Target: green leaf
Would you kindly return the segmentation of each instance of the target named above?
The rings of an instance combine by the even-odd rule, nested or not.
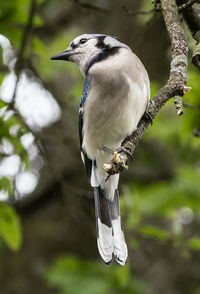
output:
[[[0,108],[2,108],[6,106],[7,106],[9,105],[5,102],[1,100],[0,101]]]
[[[10,179],[6,177],[2,177],[1,179],[0,177],[0,190],[2,190],[8,192],[9,195],[12,195],[13,191],[12,183],[11,183]]]
[[[18,217],[15,211],[12,207],[7,204],[0,202],[0,235],[8,247],[13,250],[17,250],[20,248],[22,241],[21,231],[20,222]]]
[[[190,249],[200,251],[200,237],[192,237],[188,242],[188,246]]]

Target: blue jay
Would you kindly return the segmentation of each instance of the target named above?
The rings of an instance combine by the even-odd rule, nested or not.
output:
[[[135,131],[140,120],[147,108],[150,96],[150,84],[147,72],[139,59],[131,50],[128,46],[120,42],[115,38],[108,35],[100,34],[84,34],[77,37],[72,41],[67,49],[61,53],[50,58],[54,60],[64,60],[74,62],[85,77],[85,81],[80,104],[79,117],[79,129],[81,156],[84,163],[89,181],[94,191],[97,234],[97,243],[99,252],[105,263],[108,265],[112,262],[113,254],[118,264],[125,265],[128,256],[127,247],[121,225],[118,189],[119,174],[113,175],[106,180],[106,173],[103,167],[104,163],[109,162],[112,158],[112,154],[107,150],[119,150],[121,144],[126,137],[131,135]]]

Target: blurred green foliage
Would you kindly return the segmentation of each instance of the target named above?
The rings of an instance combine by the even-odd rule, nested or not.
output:
[[[137,182],[133,180],[122,188],[121,208],[125,229],[128,233],[128,244],[135,249],[140,245],[140,237],[147,239],[152,239],[158,242],[181,248],[180,253],[200,251],[200,234],[192,229],[192,222],[200,223],[200,138],[193,135],[194,131],[199,128],[200,124],[199,74],[195,67],[190,67],[188,74],[188,85],[193,88],[183,99],[185,104],[195,106],[184,108],[184,114],[181,118],[177,116],[172,99],[163,107],[154,121],[153,126],[149,127],[142,140],[147,143],[154,140],[155,145],[158,139],[164,146],[162,152],[166,152],[166,158],[173,162],[175,166],[172,177],[166,180],[158,180],[151,183],[146,183],[142,180]],[[57,289],[59,294],[72,294],[85,293],[89,294],[114,293],[139,294],[146,293],[146,286],[143,281],[131,275],[129,264],[122,268],[116,265],[112,265],[112,270],[94,261],[84,261],[76,257],[60,256],[49,268],[46,277],[48,284]],[[63,76],[69,79],[69,88],[65,95],[66,101],[77,105],[81,95],[83,79],[73,64],[59,62],[52,65],[49,61],[50,56],[64,50],[66,46],[77,33],[77,28],[66,33],[61,32],[54,38],[50,40],[43,40],[34,35],[25,51],[25,55],[30,57],[35,71],[39,73],[41,79],[50,84],[54,78]],[[23,0],[16,1],[2,1],[0,11],[0,21],[1,31],[11,42],[14,48],[19,50],[21,44],[22,28],[27,22],[27,14],[29,7],[29,1]],[[28,132],[22,119],[14,115],[7,117],[10,105],[0,100],[0,145],[4,139],[8,140],[13,147],[13,153],[19,155],[24,168],[28,168],[30,163],[26,149],[22,145],[20,138]],[[8,204],[0,201],[0,238],[10,249],[15,250],[19,249],[22,241],[20,222],[15,210]],[[14,179],[12,177],[0,176],[0,191],[6,191],[10,197],[14,197],[15,193]],[[151,155],[147,149],[137,156],[148,167],[153,165]],[[34,19],[34,28],[39,28],[43,23],[42,17],[37,13]],[[160,87],[155,81],[151,81],[151,96],[153,97]],[[138,18],[141,23],[150,18],[152,14]],[[0,72],[0,79],[1,83],[7,72]],[[18,126],[18,130],[15,134],[10,131],[14,126]],[[17,25],[10,28],[10,24],[20,23],[20,29]],[[187,208],[186,213],[182,216],[182,208]],[[2,160],[6,155],[1,152],[0,159]],[[200,293],[198,288],[194,294]],[[46,1],[39,1],[40,5]]]
[[[21,230],[20,226],[20,222],[18,217],[14,209],[5,203],[0,202],[0,246],[3,239],[4,242],[9,248],[13,250],[17,250],[20,248],[22,240]]]
[[[10,155],[15,154],[19,155],[21,161],[20,165],[26,170],[29,166],[29,159],[27,151],[22,144],[20,139],[23,135],[27,133],[27,129],[24,122],[16,116],[10,113],[9,104],[8,104],[0,100],[0,143],[1,147],[0,158],[0,163]],[[5,244],[12,250],[16,251],[20,248],[22,241],[20,222],[17,214],[14,209],[10,205],[0,201],[0,245]],[[0,192],[14,200],[15,194],[15,177],[7,175],[8,176],[4,176],[2,167],[1,169],[0,182]],[[6,139],[6,144],[12,145],[12,150],[11,154],[6,152],[3,146]],[[12,132],[12,128],[16,128],[16,132]]]
[[[76,257],[62,256],[55,261],[49,269],[46,276],[48,284],[52,287],[58,289],[58,294],[100,294],[104,293],[108,294],[115,293],[138,294],[142,294],[146,291],[145,288],[145,284],[135,277],[131,277],[130,269],[128,263],[125,267],[121,267],[112,265],[112,270],[104,265],[96,262],[89,261],[85,261],[81,260]]]
[[[28,133],[29,131],[23,118],[21,115],[16,113],[12,105],[1,100],[0,96],[0,164],[11,155],[16,153],[20,158],[20,170],[28,169],[30,164],[28,153],[21,141],[22,136]],[[24,27],[27,23],[29,6],[29,1],[25,0],[19,0],[17,1],[2,1],[0,9],[0,18],[1,34],[9,40],[14,50],[19,50],[21,43],[23,30],[16,25],[17,23]],[[17,250],[21,247],[22,240],[20,222],[17,214],[12,206],[8,203],[0,201],[0,244],[6,244],[11,250]],[[14,202],[14,198],[17,194],[15,183],[15,176],[3,175],[3,170],[1,167],[0,178],[0,195],[6,200],[6,194]],[[2,83],[4,79],[11,72],[5,63],[3,65],[3,49],[5,46],[2,42],[0,49],[0,64],[2,71],[0,71],[0,82]],[[9,145],[12,151],[7,152],[7,151],[4,145],[5,141]],[[35,20],[35,25],[37,26],[41,24],[38,16]]]

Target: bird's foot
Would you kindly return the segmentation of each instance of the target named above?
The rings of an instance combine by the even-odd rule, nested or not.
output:
[[[112,160],[108,163],[104,163],[103,167],[106,172],[110,175],[112,175],[121,172],[125,169],[126,169],[127,171],[128,167],[125,162],[124,157],[125,156],[120,155],[120,152],[116,151],[115,150],[113,156]],[[106,181],[110,178],[108,177],[107,176]],[[122,150],[121,152],[123,152]]]
[[[127,155],[132,159],[132,154],[130,148],[126,146],[122,146],[118,148],[118,149],[114,151],[111,149],[107,147],[104,146],[100,149],[102,150],[109,153],[113,155],[113,156],[112,160],[108,163],[104,163],[103,167],[104,169],[108,174],[108,175],[105,180],[106,181],[108,180],[110,176],[118,173],[123,171],[125,168],[127,171],[128,167],[126,163],[127,159],[128,158],[124,155],[126,154]],[[123,154],[124,152],[125,154]]]
[[[108,163],[104,163],[103,167],[106,172],[110,173],[110,171],[113,167],[113,164],[117,166],[117,165],[121,164],[122,161],[120,157],[119,152],[118,154],[116,150],[113,155],[113,156],[112,160]],[[105,179],[107,180],[105,181],[107,181],[109,177]]]
[[[132,161],[133,157],[133,154],[132,156],[131,149],[129,147],[125,146],[122,146],[118,148],[116,152],[119,154],[123,152],[127,154],[128,156],[128,158],[129,156]]]
[[[123,152],[126,153],[132,160],[132,154],[129,147],[125,146],[122,146],[120,147],[116,150],[115,151],[109,148],[110,147],[103,146],[101,149],[101,150],[109,153],[113,155],[113,158],[114,162],[119,163],[121,160],[119,154]]]

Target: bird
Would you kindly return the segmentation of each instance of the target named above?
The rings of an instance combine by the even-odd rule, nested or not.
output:
[[[119,178],[119,174],[112,175],[108,177],[103,165],[111,160],[113,156],[113,152],[108,151],[119,151],[123,141],[135,131],[140,120],[146,112],[149,103],[150,95],[150,83],[147,71],[140,60],[127,45],[121,42],[114,36],[103,34],[82,34],[74,39],[64,51],[51,57],[52,60],[63,60],[73,62],[79,69],[85,78],[79,110],[79,135],[80,141],[81,157],[85,167],[88,180],[93,189],[94,197],[96,221],[97,243],[99,253],[106,265],[110,265],[114,259],[121,265],[125,265],[128,257],[128,251],[121,223],[118,186]],[[123,151],[131,153],[126,147]]]

